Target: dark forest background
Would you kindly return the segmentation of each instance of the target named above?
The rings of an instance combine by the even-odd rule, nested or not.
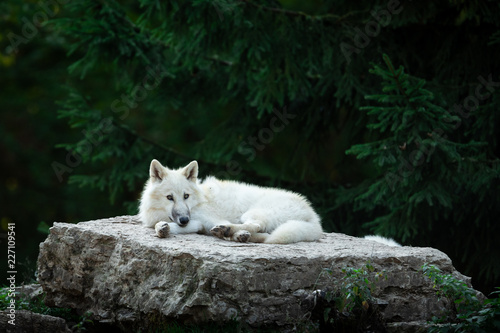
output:
[[[325,231],[361,236],[374,233],[393,238],[404,245],[436,247],[448,254],[459,271],[472,277],[473,285],[487,294],[500,284],[499,213],[500,2],[496,1],[463,0],[419,1],[250,1],[242,0],[152,1],[73,0],[7,1],[0,3],[0,65],[1,243],[5,254],[8,223],[16,223],[16,251],[19,275],[26,282],[34,279],[38,247],[54,221],[74,222],[135,213],[151,159],[159,159],[165,166],[180,167],[197,158],[202,176],[209,175],[295,190],[309,197],[321,215]],[[1,273],[8,271],[2,259]]]

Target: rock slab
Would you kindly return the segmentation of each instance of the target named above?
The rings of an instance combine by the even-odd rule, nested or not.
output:
[[[72,332],[68,327],[65,320],[61,318],[35,313],[25,310],[17,310],[15,313],[15,325],[11,325],[9,322],[9,311],[0,311],[0,332],[11,333],[28,333],[26,332],[35,333],[70,333]]]
[[[38,278],[46,295],[46,303],[51,306],[75,308],[82,313],[90,311],[98,321],[126,327],[136,322],[144,327],[156,321],[172,319],[186,323],[216,321],[241,320],[252,326],[293,324],[308,314],[302,305],[303,295],[317,289],[332,288],[342,276],[341,267],[361,268],[369,261],[377,271],[385,271],[387,279],[378,281],[374,296],[386,305],[381,314],[388,323],[427,321],[452,305],[437,298],[431,282],[422,275],[421,265],[429,263],[468,282],[468,278],[456,271],[447,255],[433,248],[391,247],[363,239],[335,233],[327,234],[319,241],[282,245],[227,242],[211,236],[193,234],[171,236],[164,239],[157,238],[153,229],[144,228],[133,215],[83,222],[77,224],[55,223],[46,241],[41,243],[38,261]],[[333,274],[323,274],[325,268],[330,268]]]

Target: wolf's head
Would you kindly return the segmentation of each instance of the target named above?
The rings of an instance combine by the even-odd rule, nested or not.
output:
[[[153,160],[150,165],[150,177],[146,184],[145,189],[141,198],[139,215],[142,222],[151,228],[159,221],[175,222],[182,227],[186,226],[189,222],[191,214],[191,208],[201,203],[202,199],[201,193],[197,184],[198,168],[197,162],[193,161],[186,166],[176,170],[171,170],[163,166],[157,160]]]

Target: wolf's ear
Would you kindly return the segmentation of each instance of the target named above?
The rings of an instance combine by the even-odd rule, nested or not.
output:
[[[187,179],[191,181],[196,182],[198,174],[198,165],[197,161],[191,161],[187,166],[182,169],[182,173]]]
[[[157,181],[161,182],[162,180],[166,175],[165,169],[161,164],[160,162],[155,159],[153,159],[150,165],[150,177],[155,181]]]

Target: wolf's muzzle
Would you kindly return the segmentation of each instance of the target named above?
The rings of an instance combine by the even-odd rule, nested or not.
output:
[[[189,217],[185,216],[184,217],[180,217],[179,220],[180,227],[181,226],[185,226],[187,225],[189,221]]]

